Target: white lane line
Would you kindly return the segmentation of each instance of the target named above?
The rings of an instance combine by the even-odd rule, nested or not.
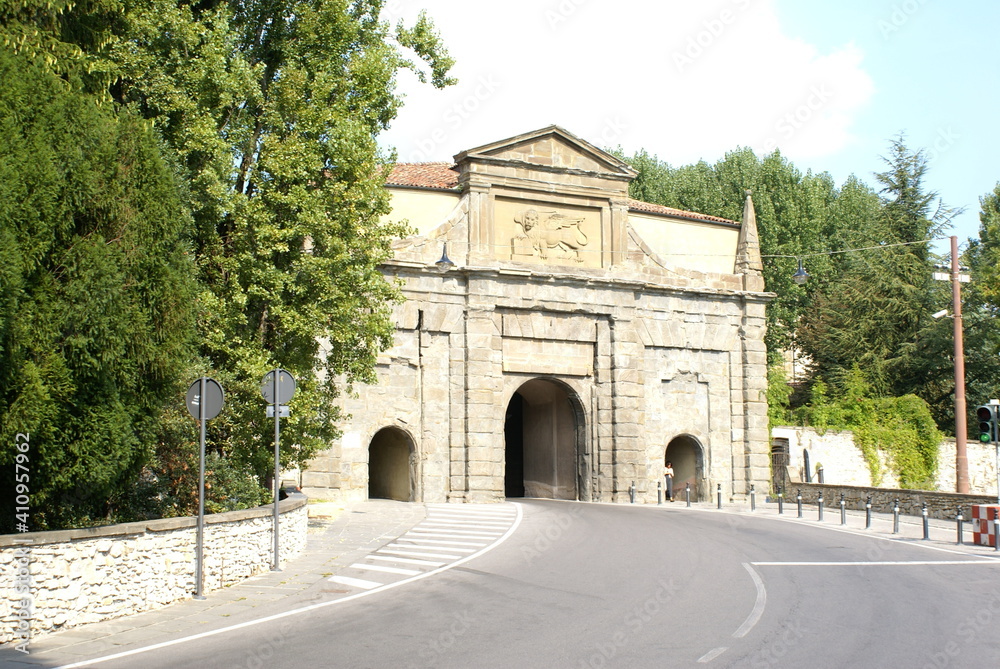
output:
[[[336,575],[327,579],[328,581],[369,590],[383,586],[384,584],[372,581],[344,576]]]
[[[423,527],[429,525],[435,527],[466,527],[487,530],[502,530],[510,527],[510,523],[485,523],[481,522],[471,523],[465,523],[455,520],[426,520],[417,527]]]
[[[449,532],[417,531],[411,530],[404,535],[404,537],[423,539],[421,538],[436,538],[484,540],[483,546],[491,539],[495,538],[488,535],[476,535],[460,534]]]
[[[463,557],[462,555],[435,553],[425,553],[402,550],[381,549],[376,552],[385,554],[418,557],[428,557],[446,559],[457,559]]]
[[[490,551],[506,541],[518,528],[523,517],[521,506],[515,502],[516,516],[515,521],[504,535],[500,539],[479,551],[437,569],[381,586],[381,587],[347,596],[306,606],[265,617],[148,646],[60,666],[53,669],[76,669],[113,660],[225,633],[335,605],[341,604],[429,577],[461,565]]]
[[[354,569],[375,571],[409,576],[421,573],[419,570],[409,569],[373,564],[356,563],[349,566]]]
[[[444,514],[430,512],[426,515],[426,520],[431,520],[443,522],[453,522],[457,521],[468,522],[477,522],[496,523],[509,522],[514,516],[494,515],[487,516],[483,515]]]
[[[756,600],[753,609],[741,626],[733,633],[733,637],[740,638],[744,636],[756,625],[763,613],[766,605],[766,591],[763,581],[753,568],[748,563],[743,563],[744,568],[747,570],[754,582],[757,592]]]
[[[488,545],[489,542],[479,541],[475,542],[465,541],[458,541],[435,539],[425,539],[418,537],[412,537],[406,534],[399,538],[399,541],[407,541],[420,544],[442,546],[459,546],[482,547]]]
[[[431,561],[425,560],[386,556],[370,555],[366,559],[379,560],[399,563],[429,566],[441,566],[445,564],[444,562]]]
[[[719,647],[710,651],[697,660],[698,663],[706,663],[710,662],[717,657],[726,651],[729,647]]]
[[[467,526],[435,526],[420,525],[409,530],[412,532],[448,532],[462,535],[483,536],[491,538],[501,536],[503,531],[486,528],[480,528],[472,529]]]
[[[994,559],[968,559],[970,560],[908,561],[819,561],[809,562],[805,561],[799,562],[790,561],[784,562],[755,562],[749,563],[755,566],[923,566],[946,565],[982,565],[987,564],[996,566],[1000,564],[1000,560]]]
[[[427,551],[446,551],[454,553],[469,554],[476,552],[476,549],[462,548],[450,546],[426,546],[415,543],[390,543],[386,545],[388,548],[412,550]]]

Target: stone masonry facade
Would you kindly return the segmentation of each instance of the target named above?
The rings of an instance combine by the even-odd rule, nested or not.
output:
[[[406,300],[395,309],[396,342],[378,361],[378,384],[364,388],[344,403],[350,416],[342,437],[301,472],[302,490],[312,497],[352,499],[377,494],[416,501],[496,502],[522,484],[526,495],[590,501],[628,501],[633,484],[639,502],[655,502],[668,446],[681,443],[680,458],[689,458],[696,495],[708,499],[720,484],[727,498],[743,498],[753,484],[764,490],[770,474],[766,398],[765,307],[771,295],[764,290],[752,200],[748,195],[741,223],[635,202],[626,193],[634,172],[617,158],[554,126],[458,154],[454,165],[398,166],[391,188],[410,198],[409,219],[419,234],[398,241],[384,274],[401,282]],[[689,267],[669,254],[683,245],[691,259],[725,257],[723,272],[712,266]],[[650,230],[677,230],[657,247],[638,235],[639,216]],[[391,480],[391,493],[373,492],[375,478]],[[444,251],[455,264],[444,271],[434,265]],[[451,213],[421,222],[422,212],[446,210]]]

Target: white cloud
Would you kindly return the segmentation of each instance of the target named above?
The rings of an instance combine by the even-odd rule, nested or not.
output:
[[[398,147],[400,160],[447,160],[458,151],[554,123],[600,146],[622,146],[628,153],[643,148],[673,164],[716,159],[739,145],[762,151],[776,145],[793,160],[828,156],[851,143],[854,119],[871,97],[875,88],[862,66],[862,52],[851,44],[828,54],[783,33],[770,0],[719,0],[701,3],[582,0],[509,0],[503,3],[474,3],[449,0],[394,0],[388,4],[391,14],[412,19],[420,8],[426,8],[456,62],[460,85],[441,91],[418,85],[409,74],[399,78],[407,102],[383,142]]]

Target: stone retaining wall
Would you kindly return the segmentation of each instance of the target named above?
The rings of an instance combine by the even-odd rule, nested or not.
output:
[[[801,491],[803,503],[813,506],[814,511],[821,491],[824,499],[824,507],[839,510],[840,496],[844,494],[846,508],[854,510],[864,510],[868,495],[872,500],[872,511],[891,514],[895,500],[899,500],[901,515],[922,516],[922,504],[927,503],[929,517],[940,519],[954,519],[959,505],[966,520],[971,517],[971,504],[997,504],[997,495],[978,495],[916,490],[877,488],[828,484],[806,483],[796,483],[789,486],[788,490],[784,491],[785,513],[796,504],[797,492]]]
[[[196,563],[197,517],[183,517],[71,530],[39,532],[0,536],[0,644],[23,638],[29,623],[31,637],[83,624],[138,613],[193,596],[196,589]],[[205,516],[203,592],[219,589],[270,569],[273,555],[273,505]],[[295,492],[279,503],[280,561],[286,561],[299,555],[305,546],[308,520],[306,496]],[[32,598],[24,602],[17,586],[30,583]]]

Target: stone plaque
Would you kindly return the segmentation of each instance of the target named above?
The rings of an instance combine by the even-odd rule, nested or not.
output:
[[[602,266],[600,211],[595,209],[521,201],[497,199],[494,215],[495,245],[497,259],[596,268]]]

